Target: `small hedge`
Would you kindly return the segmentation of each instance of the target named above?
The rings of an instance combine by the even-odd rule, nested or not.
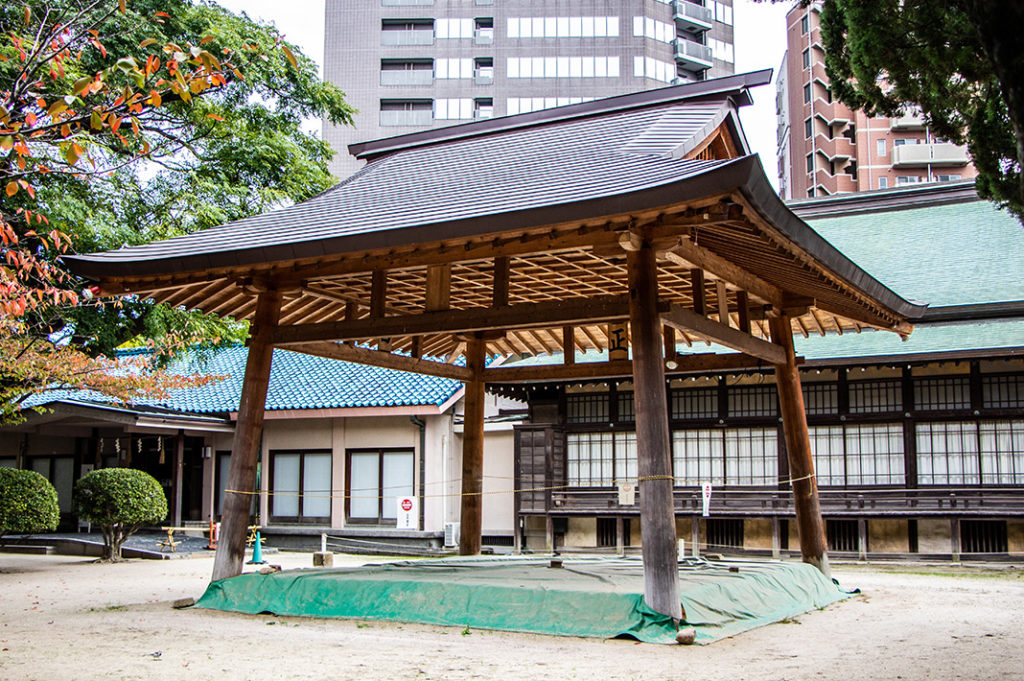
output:
[[[0,468],[0,536],[10,533],[52,532],[57,529],[60,516],[57,493],[53,485],[42,475],[34,471],[9,468]]]
[[[163,489],[157,480],[144,471],[125,468],[106,468],[94,471],[84,476],[75,483],[73,496],[75,512],[78,516],[100,526],[105,540],[104,558],[116,561],[121,559],[121,544],[142,525],[162,522],[168,512],[168,504]]]

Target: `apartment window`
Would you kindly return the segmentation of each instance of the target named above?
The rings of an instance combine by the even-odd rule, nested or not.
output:
[[[959,181],[963,177],[959,174],[940,174],[936,176],[936,180],[940,182],[946,182]]]
[[[435,61],[435,77],[440,80],[445,79],[467,79],[473,77],[473,60],[470,58],[442,58]]]
[[[524,18],[510,17],[507,22],[507,37],[512,38],[564,38],[617,37],[619,33],[619,16],[587,16],[585,17],[532,17]]]
[[[272,519],[278,521],[313,523],[329,522],[331,513],[332,465],[332,455],[330,451],[271,451],[270,502],[270,514]]]
[[[429,59],[419,60],[402,60],[386,59],[381,61],[380,84],[384,86],[396,86],[429,85],[433,83],[434,75],[434,68],[433,61]]]
[[[808,154],[806,157],[806,169],[808,173],[814,172],[814,159],[813,154]],[[808,191],[813,192],[813,187]],[[808,194],[813,196],[813,193]]]
[[[453,39],[474,38],[474,20],[470,18],[446,18],[436,20],[436,37],[439,39]]]
[[[676,486],[694,486],[704,483],[756,486],[772,485],[777,483],[778,477],[777,429],[751,428],[678,430],[673,433],[673,461]]]
[[[453,98],[449,99],[441,98],[434,101],[434,120],[462,120],[474,118],[474,100],[470,98]]]
[[[886,157],[887,153],[886,139],[880,139],[876,141],[876,152],[879,157]]]
[[[392,20],[387,19],[382,20],[381,45],[388,46],[432,45],[434,41],[434,25],[433,20]]]
[[[724,2],[713,0],[709,0],[704,4],[707,6],[714,9],[715,18],[718,22],[729,25],[733,25],[733,8]]]
[[[482,45],[489,45],[493,43],[494,33],[493,18],[478,18],[474,20],[474,38],[475,44]]]
[[[386,448],[372,449],[355,449],[347,451],[347,508],[346,515],[349,521],[357,523],[389,524],[394,523],[397,517],[396,502],[398,498],[412,495],[414,491],[414,453],[413,449]]]
[[[806,83],[803,87],[803,99],[804,103],[809,103],[811,100],[811,85]]]
[[[477,84],[485,85],[493,82],[494,71],[493,58],[476,58],[474,61],[474,76]]]
[[[878,180],[878,188],[881,189],[886,189],[888,186],[888,178],[886,177],[880,177]]]
[[[809,118],[804,121],[805,127],[805,138],[810,138],[813,133],[813,122],[811,118]]]
[[[802,51],[802,65],[803,69],[810,69],[810,52],[809,48]]]
[[[676,28],[674,24],[658,21],[650,17],[642,16],[633,16],[633,35],[637,37],[646,37],[664,43],[671,43],[676,37]]]
[[[809,427],[809,433],[817,481],[820,486],[848,486],[901,485],[905,483],[903,428],[901,424],[859,425]]]
[[[663,82],[670,83],[676,78],[677,74],[676,64],[662,61],[650,57],[634,56],[634,77],[646,77]]]
[[[507,59],[507,74],[509,78],[548,78],[619,77],[619,57],[511,57]]]
[[[731,43],[713,38],[709,38],[707,41],[709,47],[711,48],[712,54],[715,59],[732,63],[734,60],[734,49]]]
[[[535,98],[506,98],[506,114],[512,115],[545,109],[591,101],[595,99],[594,97],[539,97]]]
[[[621,482],[635,482],[637,477],[636,435],[631,432],[601,432],[599,433],[576,433],[567,435],[566,463],[567,467],[567,484],[576,487],[613,486]]]
[[[489,98],[478,98],[473,101],[474,110],[473,113],[474,118],[489,118],[493,117],[493,99]]]
[[[893,143],[895,147],[909,145],[914,145],[919,144],[919,140],[910,138],[902,138],[900,139],[894,139]]]
[[[808,33],[809,29],[809,15],[805,14],[801,19],[800,25],[801,33],[804,34]]]
[[[919,176],[897,176],[896,181],[897,186],[920,183],[924,180]]]
[[[419,99],[415,100],[381,100],[380,126],[430,126],[433,121],[433,108],[431,99]]]

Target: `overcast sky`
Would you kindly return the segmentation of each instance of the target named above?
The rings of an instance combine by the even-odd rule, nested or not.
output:
[[[776,73],[785,48],[785,14],[792,2],[753,2],[749,0],[734,0],[735,10],[736,73],[772,68]],[[289,41],[299,46],[305,54],[322,65],[323,48],[324,0],[216,0],[222,5],[236,12],[245,11],[250,17],[274,23]],[[755,152],[759,153],[766,172],[773,185],[777,184],[775,153],[776,136],[775,91],[773,84],[752,89],[754,105],[741,110],[741,117],[748,140]],[[336,0],[341,1],[368,1],[364,0]]]

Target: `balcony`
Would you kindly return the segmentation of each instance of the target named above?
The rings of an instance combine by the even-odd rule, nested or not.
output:
[[[712,9],[684,0],[676,0],[673,2],[674,12],[674,17],[677,25],[686,30],[693,32],[706,31],[711,29],[713,25],[713,13]]]
[[[894,131],[920,131],[925,129],[926,125],[922,115],[918,113],[909,113],[902,116],[890,118],[890,129]]]
[[[383,30],[381,33],[381,44],[384,46],[428,46],[434,44],[434,33],[432,29],[430,30]]]
[[[432,109],[423,109],[421,110],[382,110],[380,113],[380,125],[383,127],[421,127],[432,126],[434,121]]]
[[[824,135],[819,134],[815,136],[815,146],[818,152],[825,156],[829,161],[838,162],[844,162],[856,156],[854,143],[846,136],[841,136],[830,139]]]
[[[381,4],[386,7],[395,6],[434,6],[434,0],[382,0]]]
[[[474,82],[478,85],[489,85],[493,84],[493,67],[478,69],[474,72]]]
[[[836,129],[836,133],[853,121],[853,114],[851,110],[840,102],[829,102],[822,97],[816,97],[813,104],[815,116],[819,118],[829,125],[838,125],[841,127]]]
[[[678,38],[674,41],[675,51],[675,59],[683,65],[687,70],[696,71],[707,69],[712,67],[712,51],[710,47],[682,38]]]
[[[494,38],[494,31],[493,27],[477,27],[474,31],[474,43],[477,45],[489,45],[493,44]]]
[[[935,143],[931,144],[915,144],[895,146],[892,150],[892,164],[894,168],[908,168],[929,166],[948,167],[964,166],[968,164],[969,160],[966,148],[950,143]]]
[[[433,85],[433,71],[430,69],[410,69],[408,70],[382,70],[380,73],[380,84],[383,86],[412,86]]]

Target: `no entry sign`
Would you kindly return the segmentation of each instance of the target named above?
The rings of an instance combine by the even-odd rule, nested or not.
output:
[[[418,530],[418,500],[414,497],[399,497],[397,500],[397,529],[403,529]]]

